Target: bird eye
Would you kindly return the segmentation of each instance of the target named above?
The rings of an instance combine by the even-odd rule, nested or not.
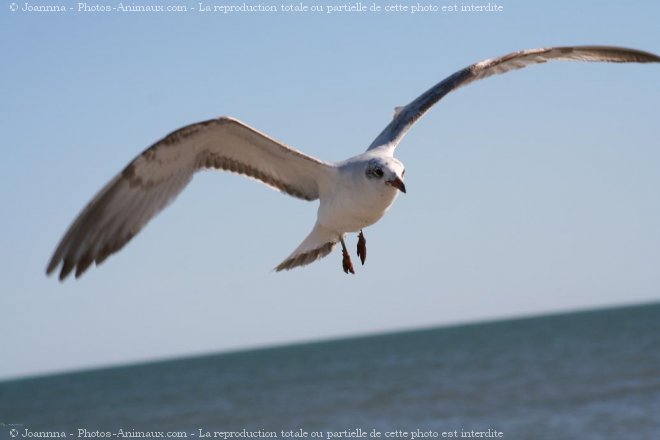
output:
[[[402,172],[402,177],[405,176],[406,169],[405,171],[405,168]]]
[[[378,177],[380,178],[383,177],[384,174],[382,169],[381,168],[377,168],[374,170],[374,174]]]

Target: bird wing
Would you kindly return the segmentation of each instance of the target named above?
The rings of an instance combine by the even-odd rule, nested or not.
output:
[[[538,64],[553,60],[572,61],[605,62],[615,62],[620,63],[635,62],[639,63],[660,62],[660,57],[654,54],[633,49],[604,46],[575,46],[573,47],[562,47],[531,49],[511,53],[498,58],[485,60],[467,67],[448,77],[434,86],[404,107],[397,107],[392,120],[370,145],[367,150],[382,149],[391,154],[402,139],[415,122],[421,118],[431,107],[451,91],[480,79],[526,67],[532,64]]]
[[[69,228],[56,249],[47,267],[48,275],[62,263],[59,279],[63,280],[73,269],[77,278],[94,262],[99,264],[112,254],[118,251],[183,190],[198,170],[209,168],[219,169],[245,175],[292,196],[307,200],[316,200],[319,196],[319,178],[330,169],[331,165],[311,157],[280,143],[235,119],[224,117],[186,126],[170,134],[147,149],[130,163],[102,189],[88,204]]]
[[[281,263],[273,270],[277,271],[288,270],[301,266],[309,264],[328,255],[333,250],[340,238],[337,233],[316,223],[314,227],[310,233],[296,249]]]

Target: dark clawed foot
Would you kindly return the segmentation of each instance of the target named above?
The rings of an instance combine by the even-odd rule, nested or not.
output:
[[[342,262],[344,272],[347,274],[350,272],[351,274],[355,274],[354,268],[352,262],[348,253],[346,249],[343,249],[342,252],[343,259]]]
[[[361,261],[362,265],[364,265],[366,259],[367,253],[366,244],[366,240],[364,236],[362,231],[361,230],[358,236],[357,251],[357,255],[358,255]]]

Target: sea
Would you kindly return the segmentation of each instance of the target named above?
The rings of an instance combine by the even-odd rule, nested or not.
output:
[[[0,382],[0,438],[276,438],[370,439],[409,438],[604,439],[660,439],[660,304],[638,306],[455,326],[222,354]]]

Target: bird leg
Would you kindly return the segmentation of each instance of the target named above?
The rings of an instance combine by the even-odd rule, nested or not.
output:
[[[358,237],[357,250],[357,254],[361,261],[362,265],[364,265],[366,259],[367,253],[366,244],[366,240],[363,234],[363,230],[360,230]]]
[[[343,236],[339,238],[342,246],[342,255],[343,259],[342,263],[344,272],[348,274],[350,272],[351,274],[355,274],[355,272],[349,255],[344,241]]]

